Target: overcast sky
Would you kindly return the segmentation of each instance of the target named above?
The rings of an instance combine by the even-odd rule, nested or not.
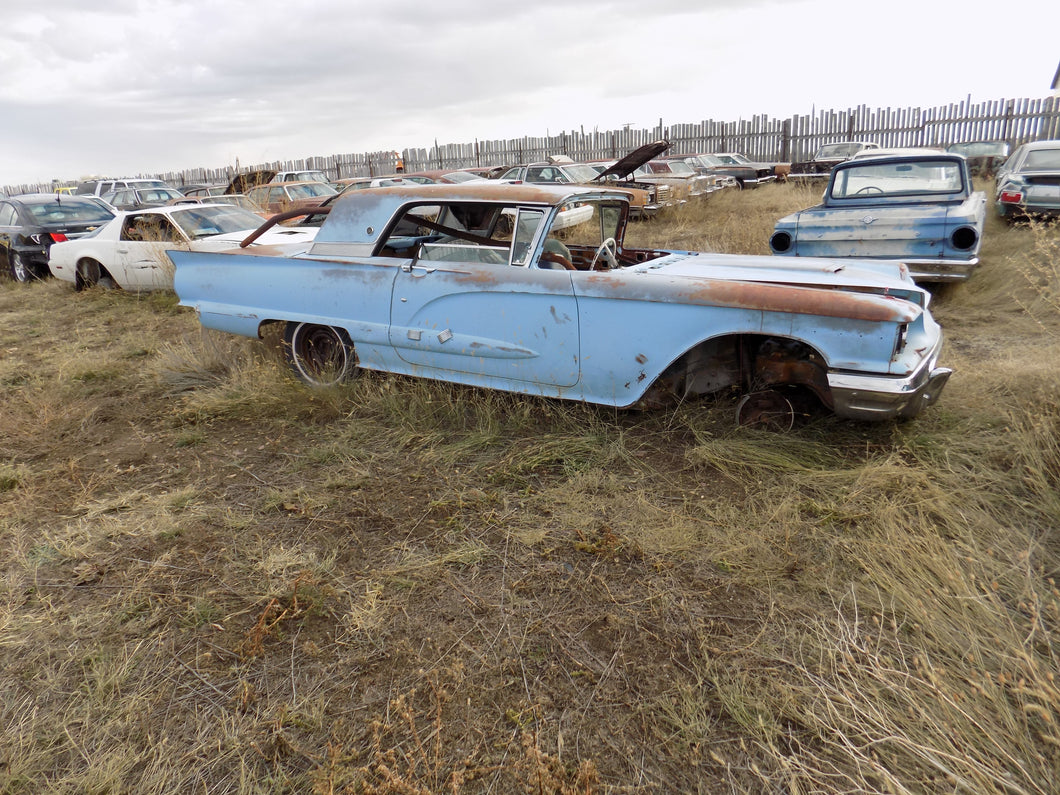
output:
[[[552,134],[575,129],[642,127],[767,115],[779,118],[854,107],[930,107],[960,102],[1047,96],[1060,57],[1058,0],[967,0],[957,3],[923,0],[546,0],[512,3],[501,0],[191,0],[50,0],[45,4],[0,0],[4,19],[0,40],[0,185],[75,179],[91,174],[121,176],[329,155]]]

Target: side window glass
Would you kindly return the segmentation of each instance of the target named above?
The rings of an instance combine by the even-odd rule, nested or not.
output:
[[[512,259],[512,264],[518,266],[524,266],[528,263],[534,238],[542,222],[544,215],[543,211],[535,210],[519,209],[514,229],[512,245],[513,254]]]
[[[6,203],[0,206],[0,226],[17,226],[17,215],[13,206]]]
[[[128,216],[123,223],[120,239],[124,241],[143,241],[142,234],[139,226],[140,216]]]
[[[510,262],[512,223],[497,222],[497,217],[501,214],[514,218],[514,210],[468,205],[453,204],[441,207],[434,218],[424,215],[426,207],[416,208],[408,214],[406,219],[415,212],[431,234],[421,239],[417,256],[419,260],[476,263],[486,265],[506,265]]]
[[[162,241],[178,243],[184,242],[185,238],[183,236],[169,219],[159,216],[158,233],[158,239]]]

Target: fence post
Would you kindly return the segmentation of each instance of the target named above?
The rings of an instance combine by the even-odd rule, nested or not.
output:
[[[782,125],[779,160],[782,162],[790,162],[791,158],[791,119],[785,119]]]
[[[1004,140],[1014,147],[1019,143],[1012,140],[1011,137],[1011,125],[1014,106],[1014,100],[1007,100],[1003,126],[1003,140]]]

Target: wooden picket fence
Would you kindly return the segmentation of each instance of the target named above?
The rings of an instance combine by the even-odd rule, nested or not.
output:
[[[540,161],[551,155],[564,154],[577,161],[616,159],[644,143],[664,138],[672,143],[671,153],[740,152],[757,161],[793,161],[809,158],[822,144],[842,140],[869,140],[886,147],[942,146],[964,141],[1004,141],[1014,146],[1027,141],[1060,138],[1060,96],[1035,99],[1003,99],[978,103],[967,101],[933,108],[871,109],[865,105],[843,111],[822,110],[816,114],[779,119],[763,115],[731,122],[706,121],[664,125],[662,119],[654,128],[562,132],[553,136],[435,145],[428,148],[308,157],[300,160],[276,161],[240,167],[239,172],[263,169],[290,170],[317,169],[332,179],[394,173],[399,155],[406,171],[509,165]],[[228,182],[236,167],[190,168],[183,171],[143,175],[162,178],[174,186]],[[5,189],[9,193],[49,190],[51,186],[19,186]]]

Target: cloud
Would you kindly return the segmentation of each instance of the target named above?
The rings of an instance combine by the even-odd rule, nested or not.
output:
[[[946,104],[974,94],[980,99],[1042,95],[1056,67],[1049,25],[1025,25],[1022,70],[1008,71],[974,53],[987,51],[989,24],[997,11],[983,0],[964,4],[959,14],[908,0],[868,7],[832,0],[716,0],[692,4],[684,0],[540,0],[533,4],[483,3],[478,0],[425,4],[418,0],[319,0],[298,4],[277,0],[133,0],[87,5],[80,0],[54,0],[45,14],[29,8],[8,12],[0,38],[0,115],[0,185],[79,176],[91,172],[121,175],[254,163],[321,155],[531,136],[571,129],[670,124],[811,113],[811,109]],[[1050,2],[1015,3],[1045,20],[1055,15]]]

